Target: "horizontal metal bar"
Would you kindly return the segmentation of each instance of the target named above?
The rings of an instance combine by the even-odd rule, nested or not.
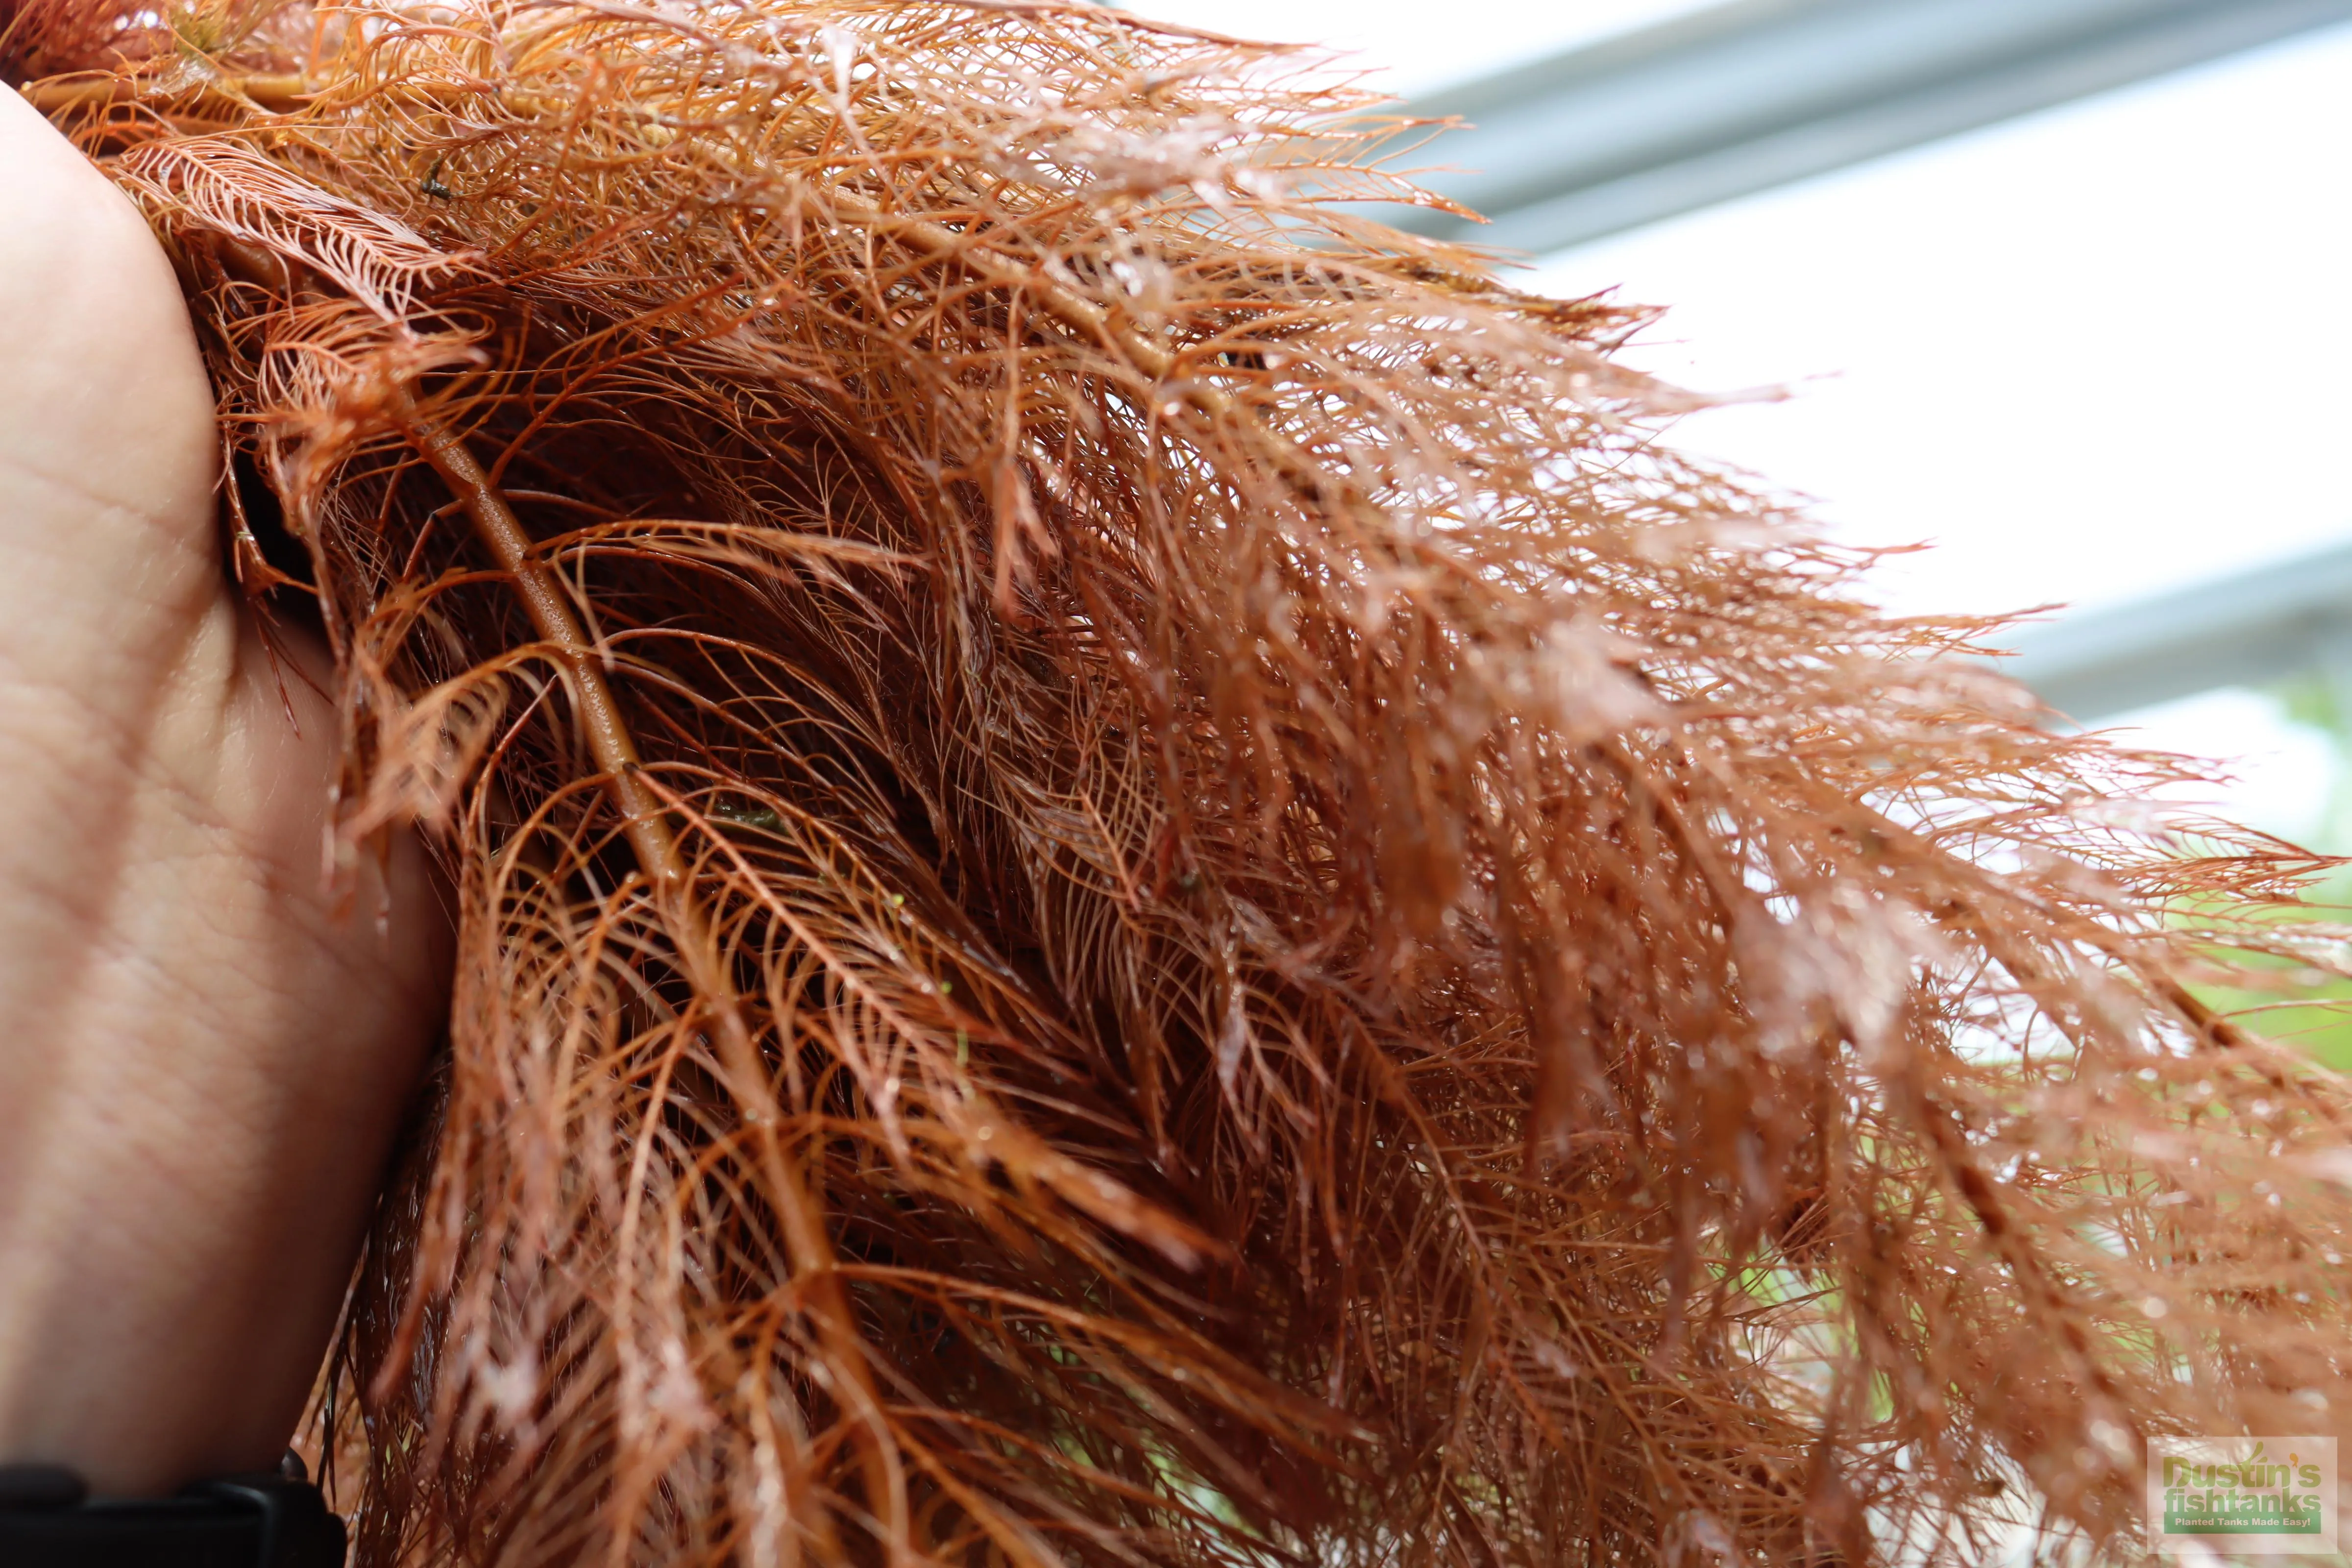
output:
[[[1403,210],[1394,221],[1422,232],[1529,254],[1549,251],[2110,89],[2329,24],[2352,21],[2352,0],[1740,0],[1440,91],[1408,106],[1408,113],[1469,121],[1471,126],[1440,134],[1417,158],[1449,166],[1423,175],[1423,184],[1491,218],[1487,226],[1427,210]]]
[[[2352,544],[2111,608],[2078,614],[2025,630],[2011,640],[2017,655],[2001,667],[2072,720],[2088,723],[2148,705],[2225,686],[2263,684],[2309,670],[2352,671]]]

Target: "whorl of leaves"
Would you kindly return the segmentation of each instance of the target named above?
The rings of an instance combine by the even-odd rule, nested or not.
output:
[[[2352,1402],[2341,1251],[2352,1246],[2343,1086],[2205,1012],[2185,982],[2312,862],[2247,838],[2205,855],[2132,805],[2174,767],[2043,731],[2021,695],[1950,655],[1981,628],[1882,618],[1843,558],[1755,495],[1654,444],[1681,399],[1610,363],[1639,313],[1512,292],[1473,255],[1388,232],[1349,204],[1405,198],[1363,100],[1301,60],[1077,5],[883,0],[206,0],[193,9],[25,0],[6,38],[10,74],[144,208],[178,265],[218,389],[236,565],[281,616],[312,602],[339,658],[347,747],[340,852],[415,821],[451,868],[463,923],[448,1050],[370,1245],[324,1404],[364,1563],[1819,1563],[1985,1556],[2022,1522],[2123,1550],[2152,1435],[2326,1430]]]

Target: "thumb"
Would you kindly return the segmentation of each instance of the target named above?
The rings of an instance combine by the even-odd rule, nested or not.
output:
[[[125,722],[146,699],[158,669],[180,667],[193,639],[224,625],[228,595],[220,565],[212,497],[220,458],[210,389],[176,281],[152,233],[128,199],[13,90],[0,89],[0,666],[18,684],[73,692],[97,719]]]

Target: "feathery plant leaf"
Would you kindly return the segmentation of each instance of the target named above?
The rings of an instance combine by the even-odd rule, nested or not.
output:
[[[22,0],[5,43],[10,74],[146,211],[178,264],[219,392],[236,564],[257,595],[313,600],[341,661],[343,853],[415,820],[444,854],[463,901],[458,991],[425,1131],[381,1214],[330,1387],[356,1481],[361,1562],[1132,1564],[1830,1563],[1973,1558],[2020,1518],[2125,1552],[2150,1435],[2308,1428],[2347,1404],[2345,1089],[2198,1006],[2184,978],[2212,944],[2279,940],[2258,918],[2316,862],[2243,834],[2202,855],[2138,803],[2188,765],[2043,731],[2024,695],[1954,658],[1988,628],[1882,617],[1843,554],[1748,487],[1660,447],[1659,420],[1696,403],[1612,363],[1642,311],[1514,292],[1475,254],[1388,231],[1356,204],[1415,197],[1378,163],[1398,132],[1313,61],[1075,4],[927,0],[209,0],[190,8]]]

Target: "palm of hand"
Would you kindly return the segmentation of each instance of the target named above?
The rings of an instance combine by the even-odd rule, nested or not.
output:
[[[170,268],[131,207],[13,94],[0,89],[0,1458],[71,1462],[106,1490],[164,1489],[201,1473],[266,1465],[285,1442],[323,1347],[386,1150],[439,1013],[440,921],[420,852],[404,839],[390,865],[392,918],[380,931],[373,873],[338,891],[324,885],[320,847],[337,742],[331,709],[290,672],[282,685],[223,570],[213,500],[219,458],[209,392]]]

